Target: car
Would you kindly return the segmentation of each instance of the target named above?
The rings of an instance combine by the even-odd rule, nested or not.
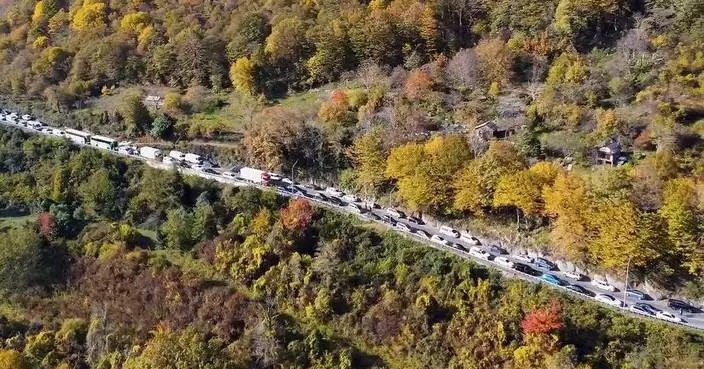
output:
[[[595,299],[596,300],[609,305],[617,307],[623,307],[624,303],[620,300],[619,300],[612,296],[607,294],[596,294]]]
[[[578,281],[582,280],[584,276],[576,271],[564,271],[563,274],[566,277],[570,279]]]
[[[580,294],[587,296],[594,297],[595,293],[579,285],[573,284],[570,285],[565,287],[568,289]]]
[[[389,208],[385,209],[386,214],[398,218],[405,218],[405,214],[403,212],[393,208]]]
[[[332,203],[333,205],[340,206],[346,206],[346,203],[339,198],[340,197],[332,196],[328,196],[328,202]]]
[[[452,244],[441,236],[436,234],[431,236],[430,240],[434,242],[442,245],[449,246]]]
[[[630,311],[637,314],[648,316],[654,316],[654,314],[640,306],[636,305],[632,305],[629,307],[629,311]]]
[[[372,212],[366,212],[368,213],[364,213],[363,216],[368,219],[377,221],[381,220],[381,217],[376,214]]]
[[[659,319],[660,319],[674,323],[684,323],[683,319],[677,316],[672,313],[664,311],[659,311],[661,312],[656,313],[655,317]]]
[[[693,306],[688,303],[681,300],[673,299],[668,299],[668,307],[675,310],[681,310],[684,312],[692,313],[696,310]]]
[[[548,273],[544,273],[540,278],[547,282],[554,285],[561,286],[566,285],[566,282],[565,282],[558,277],[552,274]]]
[[[514,264],[515,263],[507,258],[508,257],[502,256],[498,256],[494,258],[494,261],[498,264],[508,268],[513,268]]]
[[[342,197],[342,198],[344,201],[351,202],[361,202],[361,199],[355,195],[351,194],[347,194]]]
[[[394,218],[388,215],[382,215],[381,217],[381,221],[390,225],[395,226],[397,222]]]
[[[489,253],[478,247],[474,246],[470,248],[469,253],[471,255],[477,258],[488,260],[491,256]]]
[[[222,176],[226,178],[232,179],[236,179],[237,178],[237,174],[233,172],[227,171],[225,171],[221,173]]]
[[[543,273],[541,273],[530,266],[526,264],[515,262],[514,263],[513,269],[522,273],[527,274],[533,276],[539,275]]]
[[[658,309],[647,303],[640,302],[638,303],[633,304],[633,306],[636,306],[641,309],[647,311],[650,315],[655,316],[658,312],[663,310]]]
[[[345,195],[344,192],[343,192],[338,189],[334,187],[328,187],[325,189],[325,193],[333,196],[340,197],[344,196]]]
[[[626,296],[635,300],[645,300],[647,295],[643,292],[639,290],[630,288],[626,288]]]
[[[406,232],[412,232],[412,228],[405,224],[400,222],[397,222],[395,227],[400,230]]]
[[[614,292],[617,290],[614,286],[609,284],[607,281],[598,279],[594,279],[591,281],[591,285],[602,290],[605,290],[610,292]]]
[[[515,254],[512,256],[513,258],[522,262],[528,263],[532,263],[536,260],[532,257],[525,253],[518,253],[520,254]]]
[[[431,239],[431,235],[426,231],[420,229],[416,229],[413,233],[418,236],[424,239],[429,240]]]
[[[281,181],[283,177],[280,175],[275,173],[270,172],[268,173],[270,181],[279,182]]]
[[[364,201],[363,205],[367,208],[370,209],[379,209],[381,208],[379,204],[373,201]]]
[[[215,174],[215,175],[219,174],[219,173],[210,167],[203,167],[201,170],[202,172],[210,174]]]
[[[422,219],[412,216],[408,216],[407,219],[408,222],[411,223],[419,225],[424,225],[425,223]]]
[[[498,245],[491,245],[489,249],[489,252],[499,255],[508,254],[508,253],[505,249]]]
[[[362,213],[362,210],[357,204],[353,203],[348,203],[347,206],[347,208],[351,211],[355,213],[360,214]]]
[[[460,232],[448,226],[441,226],[440,229],[440,233],[441,233],[448,236],[456,238],[460,238]]]
[[[455,242],[455,243],[452,244],[452,247],[458,250],[466,253],[468,250],[464,245]]]
[[[473,236],[468,232],[464,231],[460,232],[460,240],[469,244],[477,246],[481,244],[477,238]]]
[[[556,265],[552,262],[547,259],[541,257],[537,257],[539,258],[536,258],[534,263],[539,267],[550,271],[556,269]]]

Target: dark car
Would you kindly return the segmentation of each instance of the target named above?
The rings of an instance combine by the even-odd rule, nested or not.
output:
[[[339,198],[334,196],[328,196],[328,201],[333,204],[339,206],[346,206],[346,203]]]
[[[431,234],[421,229],[416,229],[413,233],[417,235],[422,238],[429,240],[432,238]]]
[[[556,265],[552,262],[544,258],[539,257],[535,259],[535,263],[538,267],[543,268],[548,270],[552,270],[556,269]]]
[[[395,226],[397,222],[396,221],[393,217],[386,215],[382,215],[381,217],[381,221],[390,225]]]
[[[668,305],[671,309],[676,310],[681,310],[684,312],[692,313],[696,311],[696,308],[692,306],[688,303],[680,300],[674,299],[668,299]]]
[[[489,249],[489,252],[493,254],[499,255],[508,254],[508,252],[503,248],[497,245],[491,245]]]
[[[464,252],[468,252],[467,248],[462,245],[463,244],[457,243],[453,243],[452,246],[453,247],[458,250]]]
[[[522,273],[534,276],[540,275],[541,273],[530,266],[526,264],[520,263],[514,263],[513,269]]]
[[[381,217],[376,214],[372,212],[367,212],[363,214],[364,217],[371,220],[375,220],[377,221],[381,220]]]
[[[643,292],[635,289],[627,288],[626,293],[627,297],[632,299],[639,300],[645,300],[647,295]]]
[[[595,293],[579,285],[572,284],[572,285],[567,286],[566,288],[578,293],[588,296],[592,297],[596,294]]]
[[[419,225],[422,225],[426,223],[421,219],[413,216],[409,216],[407,219],[408,222],[411,223]]]
[[[643,302],[639,303],[636,303],[632,306],[638,307],[638,308],[647,312],[651,315],[654,316],[661,310],[656,308],[651,305],[647,303],[641,303]]]

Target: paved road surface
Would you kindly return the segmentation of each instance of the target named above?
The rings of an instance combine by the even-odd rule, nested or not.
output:
[[[219,171],[205,172],[183,167],[177,167],[137,156],[123,155],[113,151],[107,151],[112,154],[143,161],[151,167],[166,170],[175,168],[185,174],[198,176],[211,179],[226,184],[237,186],[252,186],[276,191],[283,196],[291,197],[303,195],[318,204],[354,215],[365,221],[378,223],[432,247],[447,252],[499,270],[508,277],[519,278],[532,282],[560,289],[566,293],[598,303],[605,307],[621,311],[623,313],[646,319],[656,319],[652,317],[631,313],[627,307],[639,301],[629,299],[625,301],[627,305],[624,309],[605,304],[587,296],[577,293],[562,286],[547,283],[539,277],[522,273],[501,264],[496,263],[493,259],[499,255],[493,255],[487,260],[474,257],[468,253],[457,248],[434,242],[422,237],[417,234],[401,230],[384,221],[372,219],[349,206],[340,206],[313,196],[316,191],[310,187],[298,186],[306,192],[294,195],[285,186],[273,187],[268,187],[240,180],[223,177]],[[686,320],[683,324],[691,328],[704,329],[704,313],[686,313],[682,316],[678,312],[668,308],[666,300],[655,301],[651,300],[643,301],[658,309],[672,312]],[[591,285],[588,280],[576,281],[567,278],[559,271],[550,272],[567,283],[579,285],[594,293],[605,293],[623,301],[623,291],[611,292],[600,290]],[[407,219],[393,218],[396,222],[405,224],[413,230],[420,229],[432,235],[440,234],[439,225],[410,223]],[[0,119],[0,124],[18,128],[30,133],[39,134],[56,137],[47,132],[42,132],[6,121]],[[458,243],[468,250],[473,246],[453,236],[440,235],[445,239],[453,243]],[[380,217],[387,214],[383,209],[371,209],[370,212]],[[517,259],[512,255],[502,255],[515,262],[526,263]],[[488,252],[490,244],[484,244],[479,246]],[[547,271],[531,264],[534,269],[543,272]],[[90,145],[78,145],[86,146],[96,149]],[[486,240],[480,239],[483,244]],[[665,321],[657,319],[660,323]]]

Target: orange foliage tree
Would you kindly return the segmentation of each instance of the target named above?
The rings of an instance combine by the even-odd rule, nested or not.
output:
[[[313,217],[313,209],[308,200],[301,198],[297,198],[291,200],[286,208],[282,209],[280,213],[281,219],[283,224],[286,229],[294,231],[302,230],[309,225]]]
[[[424,71],[419,69],[414,69],[411,73],[408,78],[404,87],[404,92],[407,98],[411,100],[420,100],[431,90],[433,82],[428,73]]]
[[[560,304],[556,301],[554,301],[549,309],[537,309],[530,312],[523,320],[521,326],[525,335],[533,334],[540,335],[544,335],[559,329],[561,328],[563,323]]]

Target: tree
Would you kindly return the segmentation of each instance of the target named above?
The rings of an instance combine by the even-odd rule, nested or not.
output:
[[[416,69],[411,72],[408,78],[404,87],[404,92],[406,97],[411,100],[423,100],[432,89],[433,82],[428,73],[420,69]]]
[[[4,233],[0,239],[0,294],[4,296],[27,294],[42,283],[46,272],[42,255],[42,238],[34,231],[26,226],[19,228],[14,228]]]
[[[223,343],[215,339],[209,339],[192,327],[179,332],[172,332],[162,329],[157,330],[152,338],[148,341],[139,354],[126,360],[123,369],[171,369],[194,368],[233,369],[236,365],[227,354]]]
[[[280,211],[280,217],[285,228],[292,231],[300,231],[305,229],[311,222],[313,218],[314,212],[313,208],[311,206],[309,201],[303,198],[290,199],[288,206]]]
[[[49,241],[53,240],[55,234],[55,230],[56,226],[54,216],[49,212],[41,212],[38,216],[37,220],[39,228],[39,232],[45,239]]]
[[[449,81],[458,89],[463,90],[476,88],[479,84],[482,78],[478,59],[475,52],[470,49],[461,49],[449,60],[445,72]]]
[[[173,121],[171,117],[165,114],[161,114],[153,121],[151,126],[150,135],[155,138],[164,139],[170,136],[172,129],[173,125]]]
[[[342,72],[349,69],[353,64],[349,40],[346,27],[340,21],[333,21],[321,31],[315,44],[315,53],[306,62],[306,66],[310,76],[310,82],[321,83],[332,81],[338,78]]]
[[[54,46],[42,50],[39,56],[32,65],[32,71],[40,77],[45,79],[51,83],[57,83],[65,79],[67,76],[71,67],[71,62],[72,54],[63,48]]]
[[[698,232],[699,218],[696,212],[696,186],[694,181],[690,178],[676,178],[666,182],[663,192],[663,204],[658,213],[664,218],[667,223],[667,230],[670,241],[676,249],[678,254],[683,256],[685,261],[684,264],[692,273],[700,273],[704,267],[702,253],[698,251]]]
[[[510,51],[502,40],[498,38],[493,38],[489,39],[482,39],[474,50],[479,60],[486,79],[490,82],[505,83],[511,76],[511,70],[513,63],[513,57]]]
[[[0,367],[8,369],[30,369],[33,367],[29,361],[20,353],[12,349],[5,349],[0,351]]]
[[[108,169],[102,168],[92,173],[86,181],[79,187],[79,194],[83,202],[83,206],[89,215],[98,216],[111,217],[115,216],[115,212],[118,195],[116,185],[113,183],[112,174]]]
[[[300,55],[304,54],[307,48],[305,36],[305,24],[297,17],[289,17],[281,20],[273,26],[271,32],[265,42],[265,51],[275,62],[295,62]]]
[[[202,201],[197,204],[193,210],[191,227],[191,239],[195,242],[199,242],[209,240],[217,235],[217,219],[212,205],[207,201]]]
[[[374,196],[386,180],[384,169],[386,165],[386,157],[383,151],[382,131],[377,129],[359,137],[354,141],[350,149],[350,156],[355,165],[355,170],[356,174],[355,181],[365,194]]]
[[[425,45],[425,49],[428,54],[432,54],[437,52],[437,48],[438,28],[433,9],[430,4],[430,3],[426,4],[421,17],[420,21],[419,32],[421,37],[424,41]]]
[[[140,34],[144,29],[148,27],[151,21],[149,14],[141,11],[127,14],[121,19],[120,24],[120,30],[124,32],[131,32],[136,34]]]
[[[520,222],[519,211],[528,216],[538,215],[541,211],[541,198],[542,185],[538,180],[537,176],[527,169],[514,173],[506,174],[500,177],[494,193],[493,205],[496,207],[503,206],[511,206],[517,209],[516,219],[517,226]]]
[[[553,301],[549,309],[536,309],[527,314],[521,323],[521,325],[524,335],[528,335],[532,334],[539,335],[546,335],[562,328],[563,323],[562,314],[559,302]]]
[[[84,0],[82,6],[75,11],[72,21],[72,28],[79,31],[83,31],[100,32],[105,26],[106,8],[106,4],[95,0]]]
[[[230,79],[232,84],[236,90],[244,94],[251,95],[255,92],[254,65],[247,57],[240,57],[231,65],[229,73]]]
[[[183,207],[167,211],[166,221],[162,224],[161,229],[163,236],[163,243],[166,248],[177,250],[190,250],[193,244],[193,231],[192,233],[193,220],[192,215],[188,213]]]
[[[151,120],[149,112],[142,101],[141,95],[131,90],[123,95],[121,104],[118,108],[118,111],[123,119],[130,133],[136,135],[140,135],[150,128],[149,127]]]

